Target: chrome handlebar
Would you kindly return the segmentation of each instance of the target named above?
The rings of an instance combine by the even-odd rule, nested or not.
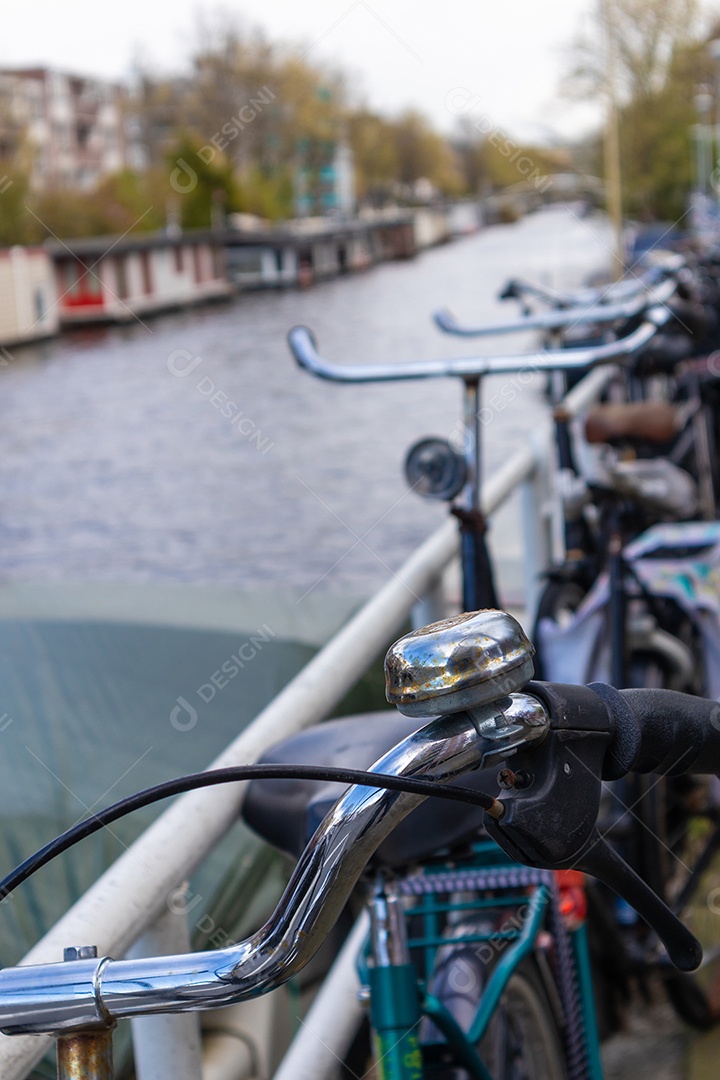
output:
[[[0,1029],[4,1034],[55,1033],[105,1026],[121,1018],[160,1013],[208,1009],[258,996],[286,982],[312,958],[335,922],[371,856],[386,836],[425,798],[416,794],[359,786],[350,787],[326,817],[305,850],[273,915],[261,929],[244,941],[229,948],[177,956],[123,960],[104,958],[0,970]],[[501,702],[436,718],[389,751],[373,768],[375,772],[445,782],[510,752],[527,728],[528,738],[535,741],[546,731],[538,699],[519,692]]]
[[[573,305],[547,311],[529,314],[519,319],[473,326],[462,326],[448,310],[437,311],[433,317],[440,330],[450,334],[469,337],[487,336],[534,330],[561,330],[575,325],[608,323],[632,318],[650,307],[667,303],[675,293],[677,282],[669,277],[651,289],[645,287],[639,294],[634,294],[623,300],[614,302],[610,294],[589,296],[586,303],[579,299],[573,301]]]
[[[683,256],[676,253],[666,252],[658,252],[652,265],[641,274],[636,274],[631,271],[629,276],[600,289],[588,287],[562,292],[553,288],[519,279],[512,279],[500,293],[500,299],[521,299],[525,297],[532,297],[552,306],[569,308],[575,306],[598,302],[604,293],[610,302],[616,301],[620,298],[628,299],[657,284],[669,275],[677,275],[687,266]]]
[[[292,329],[288,336],[289,346],[298,364],[317,377],[337,382],[355,383],[397,381],[452,376],[471,381],[485,375],[514,373],[525,370],[530,366],[537,370],[550,371],[589,367],[625,358],[637,352],[650,341],[657,331],[670,317],[670,311],[660,305],[647,310],[645,321],[634,331],[625,337],[601,345],[512,355],[479,356],[449,359],[408,361],[400,363],[337,365],[323,358],[319,352],[312,332],[306,327],[299,326]]]

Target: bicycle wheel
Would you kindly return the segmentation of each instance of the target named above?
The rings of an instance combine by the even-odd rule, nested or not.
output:
[[[484,1040],[479,1048],[492,1076],[504,1080],[545,1080],[549,1077],[561,1079],[567,1076],[561,1037],[541,976],[532,963],[528,961],[520,965],[511,978]]]
[[[567,1074],[561,1029],[560,1004],[554,987],[543,976],[536,960],[531,956],[521,962],[511,976],[486,1032],[476,1048],[494,1080],[566,1080]],[[441,949],[429,985],[430,992],[442,1002],[462,1029],[468,1032],[476,1014],[492,970],[492,963],[485,960],[482,950],[467,944],[454,946],[449,944]],[[468,1074],[461,1066],[445,1064],[432,1072],[440,1080],[467,1080]],[[452,928],[450,936],[466,936],[477,931],[478,924],[465,922]],[[427,1021],[421,1032],[421,1041],[432,1041],[436,1031]]]

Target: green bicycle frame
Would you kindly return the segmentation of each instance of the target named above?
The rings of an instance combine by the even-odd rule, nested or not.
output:
[[[539,884],[527,896],[492,888],[490,897],[477,894],[457,902],[440,903],[431,895],[423,897],[423,903],[406,911],[399,896],[386,895],[381,886],[371,903],[371,938],[358,964],[361,978],[369,990],[374,1059],[377,1080],[424,1080],[424,1051],[420,1036],[422,1022],[425,1017],[443,1037],[455,1061],[475,1080],[494,1080],[476,1050],[500,1004],[509,981],[523,959],[532,954],[555,898],[549,885]],[[426,974],[432,972],[437,949],[471,944],[503,946],[490,972],[469,1030],[463,1031],[446,1005],[423,987],[412,952],[424,962]],[[591,1080],[602,1080],[602,1074],[585,925],[569,933],[572,957],[581,1005],[587,1072]],[[490,933],[474,932],[448,937],[441,932],[441,917],[454,912],[478,914],[487,909],[517,908],[521,900],[525,909],[522,920],[513,928]],[[502,865],[505,870],[525,870],[506,860],[493,844],[480,844],[476,850],[473,870]],[[406,915],[423,924],[423,937],[407,938]],[[432,881],[433,871],[428,870],[425,878]]]

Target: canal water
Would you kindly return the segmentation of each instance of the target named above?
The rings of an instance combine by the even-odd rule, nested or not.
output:
[[[443,517],[445,509],[407,493],[401,466],[407,447],[420,436],[458,432],[460,385],[447,380],[378,386],[339,386],[315,380],[295,367],[284,338],[293,324],[311,326],[325,356],[339,363],[465,355],[489,346],[445,338],[430,321],[432,310],[447,305],[463,319],[479,321],[509,314],[495,296],[508,276],[520,275],[558,287],[576,284],[608,263],[609,231],[602,217],[580,218],[571,207],[540,212],[514,225],[493,227],[405,262],[389,264],[300,291],[244,295],[225,306],[180,313],[120,328],[75,332],[43,346],[17,351],[0,370],[0,585],[61,582],[181,583],[290,589],[300,597],[321,590],[367,595],[376,589]],[[541,377],[506,389],[507,408],[493,409],[484,428],[487,472],[491,472],[545,420]],[[530,337],[498,338],[491,346],[503,353],[531,347]],[[518,555],[518,537],[495,533],[495,545],[507,559]],[[486,402],[499,387],[487,382]]]

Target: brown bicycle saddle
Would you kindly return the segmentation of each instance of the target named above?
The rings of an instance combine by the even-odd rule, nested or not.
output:
[[[649,401],[598,405],[589,410],[585,423],[585,437],[590,444],[632,441],[663,443],[669,442],[676,437],[681,427],[682,421],[678,410],[668,402],[660,401]]]

